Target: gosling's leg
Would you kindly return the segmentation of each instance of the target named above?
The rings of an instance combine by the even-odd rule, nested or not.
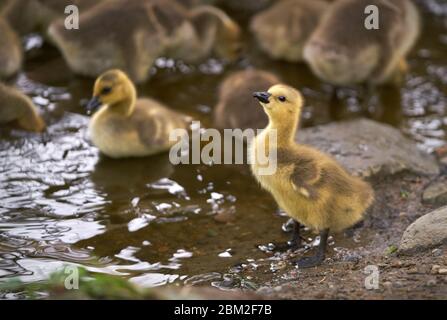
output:
[[[400,87],[403,83],[405,79],[405,77],[409,70],[409,66],[407,61],[406,58],[401,58],[398,64],[396,69],[389,79],[388,83],[393,86]]]
[[[285,243],[274,244],[275,248],[274,250],[277,251],[285,251],[289,249],[293,250],[297,250],[301,247],[301,243],[300,228],[301,227],[300,223],[295,220],[293,220],[292,232],[292,236],[290,240]]]
[[[320,234],[320,241],[319,245],[317,249],[317,253],[314,256],[306,257],[301,258],[295,261],[299,268],[308,268],[313,267],[319,265],[324,261],[325,257],[326,246],[328,237],[329,229],[324,229]]]

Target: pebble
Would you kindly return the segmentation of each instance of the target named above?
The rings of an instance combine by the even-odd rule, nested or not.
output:
[[[440,268],[440,266],[438,265],[433,265],[431,271],[432,274],[437,274]]]
[[[436,257],[438,257],[442,255],[443,253],[444,252],[440,249],[438,248],[433,250],[432,251],[432,255]]]
[[[436,285],[437,283],[436,279],[432,279],[428,280],[426,285],[430,287],[432,287]]]
[[[419,272],[418,268],[412,268],[408,270],[407,273],[408,274],[418,274]]]
[[[443,268],[438,270],[438,274],[445,275],[447,275],[447,268]]]

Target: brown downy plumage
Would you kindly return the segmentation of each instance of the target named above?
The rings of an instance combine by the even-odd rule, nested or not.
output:
[[[418,10],[410,0],[339,0],[332,5],[323,16],[321,22],[311,36],[304,50],[304,57],[315,74],[323,80],[336,85],[349,85],[361,83],[377,84],[392,83],[401,78],[401,74],[406,71],[406,56],[414,45],[420,32],[420,24]],[[365,8],[370,5],[376,5],[379,10],[379,29],[368,30],[365,26]]]
[[[23,60],[23,54],[22,45],[20,39],[17,34],[13,31],[6,21],[0,17],[0,78],[8,78],[14,75],[21,69]]]
[[[322,0],[285,0],[278,2],[268,9],[259,13],[253,17],[250,27],[256,38],[257,42],[261,49],[273,58],[294,62],[303,61],[303,49],[306,42],[316,27],[322,15],[329,6],[329,2]]]
[[[81,13],[91,8],[103,0],[7,0],[2,13],[5,18],[17,32],[23,35],[33,32],[41,32],[45,33],[49,25],[55,20],[65,17],[65,8],[69,5],[76,5]]]
[[[126,72],[134,82],[144,82],[150,75],[150,69],[157,58],[162,56],[192,60],[202,59],[214,49],[218,54],[227,55],[226,49],[231,51],[233,39],[229,36],[239,31],[238,26],[233,33],[228,28],[238,25],[227,21],[233,21],[219,9],[207,6],[201,6],[195,7],[190,10],[173,0],[108,0],[81,14],[80,19],[81,28],[75,32],[65,29],[63,21],[59,21],[52,24],[49,29],[49,36],[62,52],[71,69],[78,74],[95,77],[111,68],[119,68]],[[204,30],[197,30],[194,23],[194,18],[212,16],[203,26]],[[209,25],[209,21],[224,18],[222,22]],[[219,37],[224,40],[217,41]]]
[[[45,123],[38,113],[37,109],[31,100],[31,99],[15,88],[0,83],[0,124],[13,124],[24,130],[36,132],[42,132],[45,128]]]
[[[265,71],[253,69],[235,72],[226,77],[220,86],[219,91],[218,103],[214,109],[214,122],[215,126],[221,129],[231,129],[235,128],[246,129],[260,129],[265,128],[268,123],[268,116],[259,108],[259,104],[251,97],[250,93],[259,90],[266,90],[280,81],[276,75]]]
[[[98,147],[102,153],[112,158],[135,157],[147,156],[166,151],[175,144],[175,141],[169,141],[169,135],[173,129],[188,129],[191,121],[190,117],[171,110],[159,102],[148,98],[138,99],[135,87],[126,74],[119,70],[110,70],[101,75],[95,82],[93,97],[88,106],[91,109],[101,108],[93,116],[90,122],[89,129],[90,137],[94,145]]]
[[[321,239],[317,254],[313,257],[299,259],[297,262],[300,267],[309,267],[321,263],[324,259],[328,232],[339,232],[355,224],[361,220],[368,207],[372,204],[374,196],[372,188],[359,178],[351,175],[331,157],[309,146],[296,144],[295,137],[303,104],[303,99],[300,93],[293,88],[283,85],[275,85],[266,92],[255,93],[255,97],[259,100],[269,118],[269,125],[254,141],[251,147],[252,170],[255,176],[262,186],[271,193],[281,208],[298,223],[306,226],[320,233]],[[267,148],[275,148],[277,153],[277,169],[275,173],[270,175],[261,175],[260,170],[266,165],[260,163],[256,153],[267,139]],[[272,130],[277,133],[277,145],[269,146],[269,134]],[[299,236],[294,237],[294,245],[298,245]],[[276,161],[272,156],[269,161]],[[299,227],[295,231],[298,233]]]

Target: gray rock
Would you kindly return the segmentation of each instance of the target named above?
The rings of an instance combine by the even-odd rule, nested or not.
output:
[[[415,143],[403,136],[401,132],[393,127],[365,119],[346,121],[299,130],[297,134],[297,140],[301,143],[308,144],[331,154],[351,172],[364,177],[374,176],[380,174],[394,174],[406,170],[415,173],[427,175],[439,174],[439,167],[434,158],[418,149]]]
[[[445,206],[429,213],[421,217],[411,224],[405,231],[402,237],[399,249],[399,253],[410,254],[432,248],[443,244],[447,244],[447,206]]]
[[[439,205],[446,205],[447,203],[447,177],[443,177],[439,179],[430,184],[424,191],[422,197],[423,202],[428,204]]]

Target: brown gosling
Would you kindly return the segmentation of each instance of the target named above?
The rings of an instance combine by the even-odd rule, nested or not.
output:
[[[232,62],[240,58],[243,50],[242,37],[242,33],[239,25],[222,10],[209,5],[201,5],[193,8],[186,13],[187,22],[183,27],[178,29],[175,36],[171,40],[167,52],[169,57],[181,59],[187,62],[195,63],[215,53],[217,57]],[[190,30],[191,26],[194,29]]]
[[[239,128],[243,130],[248,129],[260,129],[265,128],[268,123],[268,116],[259,107],[258,103],[246,94],[258,90],[266,90],[275,84],[280,82],[277,76],[269,72],[253,69],[235,72],[226,77],[220,86],[218,102],[214,110],[214,122],[215,126],[221,129],[232,129]]]
[[[265,130],[257,136],[251,147],[251,163],[253,174],[264,188],[272,194],[280,207],[284,209],[289,216],[295,220],[295,233],[291,243],[295,247],[300,245],[299,228],[300,224],[308,227],[320,234],[320,243],[315,256],[302,258],[296,261],[299,267],[304,268],[321,264],[325,257],[326,245],[329,231],[334,232],[339,232],[354,225],[362,219],[365,212],[372,203],[374,198],[374,193],[369,184],[350,174],[331,157],[309,146],[298,144],[294,141],[303,105],[303,98],[297,90],[284,85],[275,85],[266,92],[260,92],[254,93],[254,97],[258,99],[269,118],[269,123]],[[272,156],[268,161],[276,161],[277,167],[276,172],[270,175],[259,175],[264,164],[259,162],[255,152],[264,146],[276,149],[276,160]],[[272,131],[277,133],[277,145],[269,146],[269,135]]]
[[[41,32],[45,33],[50,24],[57,19],[66,17],[65,12],[66,5],[76,5],[81,13],[98,4],[101,0],[6,0],[2,14],[16,31],[23,35],[33,32]]]
[[[5,79],[10,77],[14,75],[21,69],[23,60],[23,54],[22,45],[20,39],[13,29],[9,25],[5,20],[0,17],[0,78]]]
[[[188,129],[191,119],[187,116],[171,110],[159,102],[149,98],[137,99],[137,93],[134,85],[125,73],[119,70],[110,70],[101,75],[95,82],[93,96],[87,107],[91,111],[100,108],[93,116],[89,125],[89,134],[93,143],[104,154],[112,158],[137,157],[149,156],[169,150],[176,142],[169,139],[170,132],[175,129]]]
[[[299,62],[303,61],[303,49],[306,42],[316,27],[321,17],[329,6],[329,3],[323,0],[285,0],[276,3],[268,9],[259,13],[253,17],[250,27],[261,49],[272,58],[292,62]]]
[[[337,85],[351,85],[363,83],[377,85],[389,83],[398,85],[407,69],[406,56],[414,45],[420,32],[420,21],[417,9],[410,0],[338,0],[327,10],[318,26],[311,36],[304,50],[304,57],[315,74],[324,81]],[[376,5],[379,10],[379,29],[368,30],[365,26],[365,8],[370,5]]]
[[[41,132],[46,128],[45,123],[39,114],[36,107],[31,100],[31,99],[15,88],[0,83],[0,124],[7,124],[12,123],[21,129],[34,132]]]
[[[80,15],[80,23],[82,27],[74,32],[65,28],[63,21],[57,21],[51,24],[48,32],[50,38],[60,50],[71,69],[78,74],[91,77],[96,77],[109,69],[116,68],[125,71],[134,82],[140,83],[146,81],[150,75],[150,70],[156,59],[162,56],[183,59],[189,61],[202,59],[214,50],[219,55],[232,57],[234,50],[238,50],[238,46],[232,43],[238,43],[239,33],[239,27],[224,13],[219,9],[209,6],[199,6],[189,9],[172,0],[109,0],[101,3]]]

